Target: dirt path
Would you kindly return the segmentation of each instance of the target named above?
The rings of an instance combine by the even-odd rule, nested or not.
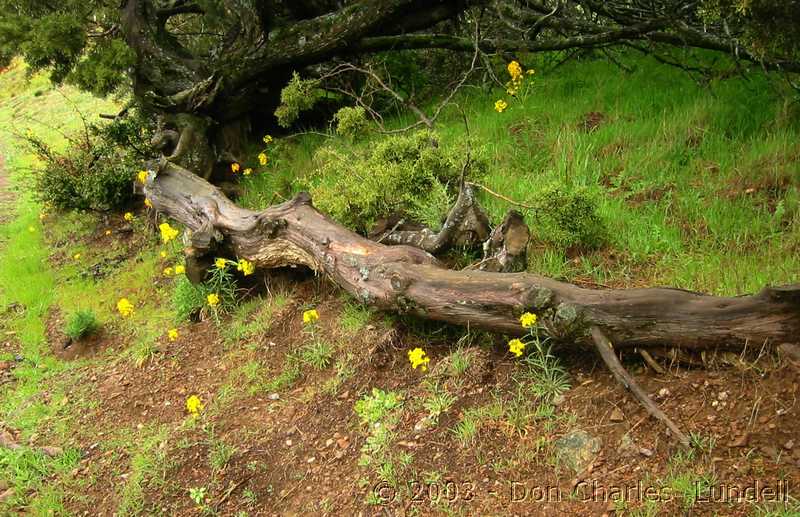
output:
[[[0,153],[0,224],[5,224],[11,219],[13,212],[16,196],[11,187],[10,182],[5,165],[5,156]]]

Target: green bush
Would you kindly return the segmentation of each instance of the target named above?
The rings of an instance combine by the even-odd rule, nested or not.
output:
[[[361,106],[345,107],[340,109],[334,116],[334,120],[336,123],[336,132],[341,135],[353,138],[360,136],[365,132],[368,126],[368,122],[365,108]]]
[[[70,338],[75,341],[92,334],[97,331],[100,326],[95,314],[90,310],[78,310],[69,317],[64,330],[65,334]]]
[[[202,284],[198,285],[192,284],[185,276],[181,275],[176,280],[172,303],[176,313],[176,318],[180,321],[187,321],[205,306],[208,292]]]
[[[364,153],[344,153],[331,147],[323,147],[315,154],[314,161],[319,165],[307,186],[315,201],[315,205],[343,224],[360,231],[370,228],[378,218],[394,213],[404,214],[415,220],[437,228],[446,215],[449,202],[456,191],[464,160],[464,150],[456,147],[445,147],[438,142],[433,132],[421,131],[408,135],[394,136],[384,139]],[[469,177],[479,177],[485,170],[485,162],[474,155]]]
[[[320,97],[320,93],[318,89],[319,81],[315,79],[301,79],[298,73],[294,72],[292,78],[288,84],[281,92],[281,103],[274,113],[280,126],[289,128],[297,119],[301,111],[305,111],[311,109]]]
[[[597,199],[584,189],[571,190],[559,185],[551,185],[543,189],[536,194],[534,200],[534,223],[532,227],[532,234],[534,238],[550,243],[563,249],[575,248],[582,249],[597,249],[606,243],[608,236],[607,225],[597,212]]]
[[[30,134],[24,137],[42,165],[33,174],[33,190],[37,200],[50,207],[62,210],[76,209],[81,210],[110,210],[124,206],[133,197],[132,182],[141,163],[142,153],[146,153],[147,128],[139,125],[140,118],[131,117],[100,126],[90,126],[81,134],[71,136],[66,150],[58,151],[43,140]]]

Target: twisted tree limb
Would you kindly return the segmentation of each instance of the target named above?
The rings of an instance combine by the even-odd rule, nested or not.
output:
[[[594,340],[596,350],[614,376],[626,389],[630,391],[651,416],[664,423],[676,439],[685,446],[689,445],[689,439],[679,428],[652,400],[649,396],[638,384],[623,366],[617,357],[612,344],[598,327],[594,326],[591,329],[591,334]]]
[[[214,243],[224,241],[238,256],[251,261],[258,267],[305,266],[327,277],[363,302],[382,309],[411,314],[430,319],[518,336],[525,333],[517,319],[524,310],[537,313],[551,336],[563,342],[587,346],[593,343],[591,328],[597,327],[620,349],[672,346],[693,350],[716,348],[738,350],[748,346],[797,342],[800,335],[800,285],[763,289],[759,294],[736,297],[716,297],[678,289],[661,288],[616,290],[587,289],[534,274],[447,270],[434,256],[416,247],[384,245],[354,234],[315,209],[308,194],[302,193],[290,201],[258,211],[241,208],[225,197],[221,191],[196,175],[167,161],[160,163],[156,174],[150,174],[143,190],[156,209],[185,225],[191,236],[188,254],[199,258],[214,248]]]

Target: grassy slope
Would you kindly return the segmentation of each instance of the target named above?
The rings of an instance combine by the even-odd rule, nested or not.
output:
[[[490,172],[482,181],[488,187],[523,204],[536,197],[536,193],[552,183],[584,188],[598,195],[599,210],[610,228],[610,247],[573,260],[554,246],[538,245],[531,256],[530,270],[557,277],[618,285],[667,285],[721,294],[738,294],[754,291],[769,283],[787,283],[800,281],[800,227],[797,223],[800,179],[800,130],[795,107],[763,75],[700,86],[683,72],[649,61],[635,60],[635,72],[628,74],[603,62],[573,63],[546,75],[533,75],[534,85],[525,101],[509,101],[510,108],[500,115],[493,110],[495,98],[509,98],[499,91],[490,96],[473,90],[455,99],[466,111],[472,143],[489,159]],[[246,200],[255,206],[270,201],[275,190],[292,191],[292,173],[314,170],[313,151],[325,140],[315,135],[301,136],[265,175],[253,179]],[[439,122],[438,131],[444,144],[463,142],[467,137],[460,113],[450,109]],[[512,206],[485,193],[480,196],[495,222]],[[326,142],[340,149],[367,150],[380,135],[355,144],[338,136]],[[601,114],[598,128],[588,132],[583,124],[591,113]],[[392,120],[399,128],[411,119]]]
[[[0,419],[8,428],[21,430],[21,441],[64,447],[65,453],[50,459],[27,448],[14,454],[0,448],[0,476],[17,490],[9,508],[23,508],[35,515],[67,513],[65,507],[98,504],[98,491],[107,492],[108,472],[95,457],[81,478],[70,474],[79,463],[78,450],[94,442],[114,466],[111,473],[121,480],[110,503],[121,514],[148,513],[154,501],[190,511],[187,488],[206,485],[220,492],[227,487],[215,475],[197,480],[163,475],[173,458],[161,446],[168,441],[175,456],[198,449],[198,443],[223,444],[201,434],[229,424],[237,399],[288,391],[301,382],[313,407],[315,390],[333,393],[371,369],[347,347],[370,320],[384,330],[366,311],[347,303],[333,326],[342,328],[322,335],[336,350],[312,340],[296,350],[263,353],[256,338],[271,324],[273,308],[283,306],[291,294],[244,305],[223,331],[224,350],[213,356],[205,381],[191,378],[202,371],[191,357],[163,358],[153,355],[173,317],[167,299],[173,284],[159,277],[160,268],[173,262],[158,260],[159,246],[151,239],[106,278],[94,282],[77,274],[118,252],[116,239],[83,246],[87,234],[102,235],[101,219],[78,214],[39,217],[39,207],[26,195],[19,197],[14,221],[0,228],[0,308],[17,301],[27,309],[21,314],[0,316],[1,330],[12,333],[24,362],[14,370],[15,384],[0,387]],[[569,181],[603,193],[601,208],[613,229],[612,248],[622,258],[609,262],[608,251],[583,256],[577,263],[566,259],[561,250],[539,245],[530,269],[558,276],[628,284],[661,283],[720,292],[751,291],[766,283],[797,280],[797,228],[775,224],[763,179],[788,177],[794,186],[781,193],[789,210],[797,195],[796,130],[763,84],[727,83],[706,92],[675,71],[649,67],[624,79],[616,69],[597,63],[580,70],[566,68],[539,80],[528,100],[499,115],[491,109],[495,98],[475,95],[458,101],[468,107],[471,137],[483,145],[492,165],[486,186],[523,202],[548,181]],[[113,379],[115,370],[154,356],[153,364],[130,375],[150,381],[140,392],[156,391],[162,381],[158,367],[181,368],[182,385],[202,393],[211,427],[200,431],[135,420],[97,423],[74,418],[99,404],[128,406],[131,400],[101,400],[93,376]],[[64,122],[64,129],[79,127],[72,103],[88,114],[109,109],[106,104],[64,88],[70,102],[37,76],[28,84],[19,68],[0,76],[0,127],[33,128],[55,141],[60,131],[25,121],[24,115]],[[45,336],[46,316],[53,306],[67,314],[78,308],[92,308],[117,340],[108,355],[67,363],[52,357]],[[292,171],[309,171],[320,137],[297,138],[276,165],[248,180],[247,203],[264,205],[277,189],[289,194],[294,187]],[[32,161],[5,132],[0,137],[7,166],[18,177]],[[451,431],[470,450],[479,430],[468,418],[483,408],[465,407],[464,418]],[[528,426],[531,408],[510,403],[496,418]],[[440,129],[445,143],[465,137],[458,115],[448,114]],[[118,297],[127,296],[138,306],[134,319],[122,321],[113,312]],[[589,111],[603,112],[607,121],[590,134],[576,129]],[[441,369],[461,355],[477,353],[478,347],[457,348],[450,357],[434,357]],[[491,197],[482,200],[497,220],[509,206]],[[633,203],[631,197],[661,190],[668,192],[658,199]],[[514,141],[508,128],[522,124],[525,146]],[[294,320],[312,302],[290,302]],[[683,95],[658,93],[660,85],[680,86]],[[335,137],[335,146],[365,148],[370,142],[352,143]],[[179,408],[185,397],[168,392],[164,400]],[[195,355],[215,346],[179,344]],[[411,401],[420,393],[416,380],[404,395]],[[210,453],[225,448],[209,446],[209,464],[226,463]],[[697,130],[704,135],[698,146],[686,145]],[[330,376],[322,387],[309,385],[316,376]],[[256,424],[232,428],[229,440]],[[181,331],[181,338],[197,332],[195,327]],[[413,341],[429,341],[423,330]],[[441,406],[445,397],[426,397]],[[735,197],[718,196],[730,187]],[[745,104],[751,113],[731,108]],[[138,222],[135,234],[147,234]],[[444,395],[460,397],[459,388]],[[625,93],[634,89],[651,95]],[[260,500],[275,503],[270,494]],[[517,446],[510,457],[521,456]],[[569,419],[560,414],[553,422]]]

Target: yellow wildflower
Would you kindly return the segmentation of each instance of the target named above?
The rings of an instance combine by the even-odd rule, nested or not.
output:
[[[317,309],[312,309],[310,310],[304,311],[303,316],[303,320],[304,324],[312,324],[319,319],[319,315]]]
[[[80,259],[81,255],[80,253],[77,253],[73,255],[73,259],[76,260]]]
[[[132,315],[134,311],[134,306],[129,300],[125,298],[121,298],[117,303],[117,309],[122,317],[128,317]]]
[[[192,395],[186,399],[186,409],[192,416],[197,417],[203,411],[204,407],[200,398],[196,395]]]
[[[145,184],[147,179],[147,171],[143,170],[140,170],[137,175],[137,178],[140,183]]]
[[[270,144],[273,140],[273,138],[269,135],[265,135],[263,138],[263,142],[266,144]]]
[[[173,272],[173,268],[171,267],[167,267],[163,269],[163,274],[166,276],[172,276]]]
[[[509,63],[507,67],[508,72],[512,79],[513,80],[518,80],[523,74],[522,68],[518,62],[515,60]]]
[[[509,351],[515,355],[515,356],[519,357],[521,356],[526,345],[525,343],[518,339],[513,339],[508,342]]]
[[[225,269],[227,265],[227,260],[223,258],[216,258],[215,261],[215,267],[218,269]]]
[[[133,214],[130,212],[126,212],[123,217],[125,221],[132,221],[134,218]]]
[[[267,155],[263,152],[260,152],[258,156],[258,160],[260,164],[260,165],[264,166],[268,163],[268,159]]]
[[[173,342],[177,340],[178,336],[178,332],[176,328],[172,328],[168,330],[168,340]]]
[[[159,225],[159,227],[161,234],[162,242],[167,243],[178,236],[180,232],[176,229],[173,228],[166,222]]]
[[[252,168],[248,168],[250,167],[243,169],[243,175],[248,176],[253,172]]]
[[[167,256],[167,252],[165,250],[161,250],[160,253],[161,258],[166,258]]]
[[[519,320],[523,328],[531,328],[536,324],[537,318],[535,314],[529,312],[525,312],[520,316]]]
[[[501,99],[495,102],[494,109],[499,113],[501,113],[507,109],[508,105],[505,101]]]
[[[207,301],[209,305],[213,307],[217,306],[220,302],[220,299],[217,293],[212,293],[207,296]]]
[[[106,230],[104,231],[106,232],[104,232],[106,236],[108,236],[112,234],[112,230],[108,229]]]
[[[149,199],[150,198],[145,198],[144,203],[145,206],[149,208],[153,208],[153,204],[152,203]]]
[[[240,164],[236,162],[235,162],[231,164],[231,170],[234,174],[239,172],[240,170]]]
[[[181,264],[176,264],[174,268],[174,271],[176,275],[183,274],[185,273],[185,266]]]
[[[408,357],[410,362],[413,369],[417,369],[417,367],[421,367],[421,371],[427,371],[427,365],[430,361],[430,357],[426,357],[426,351],[418,347],[408,352]]]
[[[245,259],[240,259],[237,264],[237,270],[242,271],[245,276],[252,274],[254,271],[254,267],[253,263],[248,261]]]

